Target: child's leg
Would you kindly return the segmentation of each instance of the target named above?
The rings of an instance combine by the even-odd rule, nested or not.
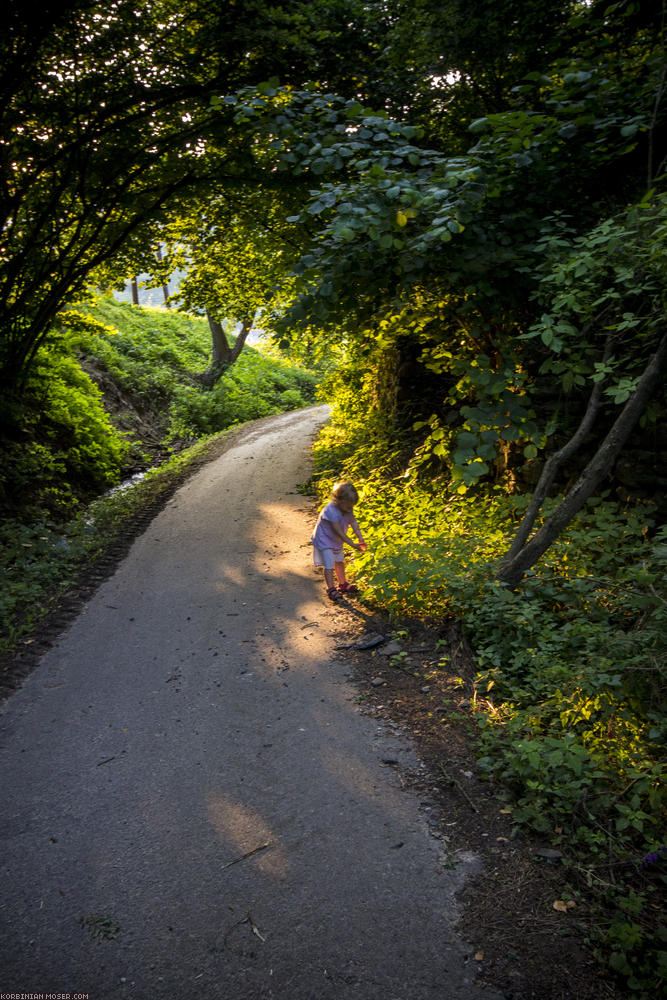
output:
[[[334,578],[334,569],[329,569],[325,568],[324,572],[326,587],[327,585],[327,596],[333,601],[338,601],[340,598],[340,594],[338,589],[335,585]]]
[[[346,577],[344,563],[342,562],[336,562],[334,567],[338,581],[341,594],[355,595],[359,592],[357,585],[353,583],[351,584],[347,582]]]

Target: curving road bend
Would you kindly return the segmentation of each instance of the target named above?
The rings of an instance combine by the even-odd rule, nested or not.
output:
[[[360,714],[343,663],[332,657],[333,645],[346,624],[346,611],[325,602],[308,543],[312,514],[295,488],[310,475],[310,445],[328,411],[316,407],[250,425],[229,450],[197,473],[179,490],[69,629],[5,706],[0,720],[1,896],[0,903],[0,993],[67,993],[102,1000],[130,997],[161,1000],[494,1000],[495,994],[476,985],[465,944],[456,937],[453,895],[474,859],[450,871],[440,843],[430,837],[414,793],[401,789],[396,771],[381,764],[389,756],[414,767],[414,752],[404,735]]]

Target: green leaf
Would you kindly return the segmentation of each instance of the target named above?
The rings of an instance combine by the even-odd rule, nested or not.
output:
[[[462,431],[457,436],[457,443],[461,449],[473,448],[477,445],[478,441],[477,435],[467,431]]]
[[[345,113],[347,118],[358,117],[364,110],[362,104],[355,102],[347,106]]]

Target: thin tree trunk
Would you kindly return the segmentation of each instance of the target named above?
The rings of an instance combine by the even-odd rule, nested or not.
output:
[[[247,319],[242,321],[241,330],[237,333],[235,342],[231,354],[231,359],[230,364],[233,364],[239,356],[245,344],[247,338],[252,328],[252,319]]]
[[[662,0],[662,25],[663,29],[661,33],[662,65],[660,78],[656,92],[652,117],[647,131],[648,135],[647,166],[647,179],[646,190],[650,190],[654,182],[655,178],[659,177],[665,160],[655,170],[653,164],[656,128],[658,124],[661,107],[667,81],[667,63],[665,59],[665,38],[664,29],[667,18],[667,4]]]
[[[207,389],[212,388],[223,374],[233,365],[240,355],[252,326],[252,321],[248,319],[243,321],[233,347],[230,345],[221,323],[206,312],[212,339],[212,350],[211,363],[206,371],[193,376],[194,380]]]
[[[231,349],[222,325],[218,320],[214,319],[207,310],[207,318],[212,340],[212,351],[210,369],[229,365],[231,357]]]
[[[546,461],[531,500],[508,551],[504,557],[501,569],[515,558],[526,544],[540,510],[558,471],[579,449],[592,428],[600,408],[603,380],[595,384],[587,405],[586,411],[577,430],[567,443]],[[603,362],[608,360],[611,350],[611,338],[608,338],[603,355]]]
[[[630,398],[616,420],[596,453],[584,470],[575,484],[546,522],[510,561],[504,560],[495,578],[510,587],[516,587],[527,570],[533,566],[592,495],[605,477],[611,470],[618,455],[645,409],[667,366],[667,333],[662,338],[657,350],[646,367],[634,393]]]
[[[169,292],[168,283],[166,283],[161,286],[164,300],[164,304],[166,308],[170,308],[169,300]],[[158,261],[163,261],[163,255],[161,247],[158,243],[156,250],[156,254]]]
[[[131,293],[132,303],[135,305],[139,305],[139,301],[138,286],[137,276],[133,276],[131,279]]]

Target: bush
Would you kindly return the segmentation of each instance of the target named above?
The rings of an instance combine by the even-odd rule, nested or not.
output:
[[[257,352],[245,349],[234,366],[226,372],[211,390],[204,392],[192,384],[182,385],[175,389],[170,410],[170,422],[169,439],[191,439],[218,431],[233,425],[308,405],[314,401],[316,382],[316,376],[306,371],[291,368],[283,362],[269,360]]]
[[[0,509],[5,517],[14,512],[26,520],[46,514],[50,516],[71,516],[72,507],[118,482],[129,447],[127,440],[114,428],[102,402],[102,393],[68,353],[65,338],[60,338],[41,348],[31,372],[20,407],[5,406],[2,437],[0,444]]]

